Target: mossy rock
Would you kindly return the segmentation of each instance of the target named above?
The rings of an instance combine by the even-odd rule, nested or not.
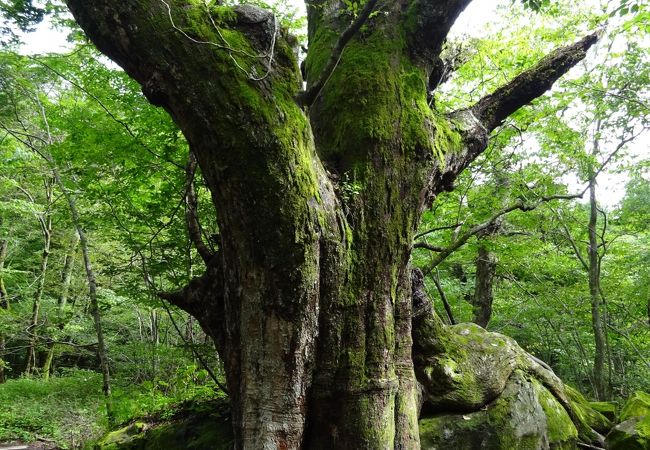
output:
[[[461,414],[446,414],[420,419],[420,428],[421,448],[431,450],[437,449],[472,450],[476,449],[509,450],[574,449],[577,436],[577,431],[565,410],[540,383],[528,380],[522,371],[516,371],[508,382],[502,394],[485,408],[473,413]]]
[[[598,412],[603,415],[608,419],[613,422],[615,422],[617,417],[618,407],[617,402],[589,402],[589,406]]]
[[[132,425],[108,434],[108,435],[95,445],[95,450],[222,450],[231,450],[233,443],[233,439],[231,427],[223,418],[210,416],[201,418],[194,416],[186,419],[157,424],[146,425],[137,432]]]
[[[147,425],[142,422],[135,422],[127,426],[109,433],[97,443],[94,450],[142,450],[144,447],[143,438],[146,432]]]
[[[565,390],[570,400],[576,414],[582,422],[603,435],[607,434],[613,428],[614,423],[605,416],[592,407],[591,405],[581,393],[575,389],[565,384]]]
[[[635,417],[650,416],[650,394],[640,391],[633,394],[626,402],[621,411],[618,421],[622,422]]]
[[[233,446],[233,435],[230,420],[225,401],[220,401],[195,404],[187,404],[181,408],[169,419],[162,419],[158,417],[149,417],[133,423],[125,427],[108,434],[95,445],[94,450],[230,450]]]
[[[650,450],[650,414],[643,417],[634,417],[619,424],[613,428],[606,438],[606,448],[609,450]]]

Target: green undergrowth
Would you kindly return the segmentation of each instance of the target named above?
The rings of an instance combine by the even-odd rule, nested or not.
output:
[[[11,380],[4,384],[0,384],[0,442],[15,441],[30,442],[40,440],[55,442],[60,449],[87,448],[110,429],[107,419],[105,401],[101,390],[102,382],[101,374],[84,370],[68,370],[45,381],[39,378],[23,378]],[[202,405],[225,397],[196,367],[188,366],[166,380],[148,381],[140,383],[121,383],[119,379],[114,380],[112,402],[116,425],[123,425],[131,422],[134,417],[148,417],[154,421],[163,421],[174,417],[180,410],[187,411],[201,410]]]
[[[101,375],[92,371],[75,370],[58,377],[52,377],[49,381],[25,378],[12,380],[0,385],[0,442],[15,440],[29,442],[37,440],[55,441],[60,448],[78,448],[86,439],[98,436],[104,430],[103,417],[103,400],[101,392]]]

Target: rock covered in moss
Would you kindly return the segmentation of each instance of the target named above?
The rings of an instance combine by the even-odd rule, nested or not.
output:
[[[622,409],[618,419],[621,423],[615,426],[607,436],[606,441],[607,449],[612,450],[650,450],[650,394],[638,391],[634,393],[626,402]]]
[[[125,427],[110,433],[103,438],[95,445],[94,450],[230,450],[233,445],[233,435],[228,413],[224,411],[224,405],[220,403],[216,405],[205,405],[199,410],[182,409],[169,420],[161,420],[153,418],[135,422]]]
[[[603,415],[612,422],[615,423],[617,416],[618,411],[618,407],[617,403],[613,402],[607,402],[603,401],[599,402],[593,401],[595,402],[589,402],[590,407]]]
[[[447,414],[420,419],[420,433],[422,449],[433,450],[451,449],[458,450],[488,449],[495,450],[507,450],[570,449],[574,448],[578,433],[566,411],[540,383],[528,379],[523,372],[517,370],[508,381],[502,394],[485,408],[476,412],[464,414]]]
[[[622,422],[635,417],[650,416],[650,394],[640,391],[633,394],[625,403],[618,418],[619,422]]]
[[[650,450],[650,414],[642,417],[633,417],[615,426],[607,436],[606,441],[606,448],[609,450]]]
[[[570,399],[575,412],[579,416],[580,420],[594,430],[605,435],[611,430],[614,425],[614,423],[602,414],[592,407],[585,397],[577,390],[565,384],[565,390]]]

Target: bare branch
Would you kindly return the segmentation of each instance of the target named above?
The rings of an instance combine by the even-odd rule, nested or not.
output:
[[[367,21],[378,1],[379,0],[369,0],[365,5],[363,9],[349,27],[343,31],[336,43],[325,66],[316,81],[312,83],[309,89],[300,93],[297,99],[298,103],[305,107],[311,106],[327,83],[333,73],[338,65],[345,47],[348,43]]]
[[[417,239],[426,235],[439,231],[451,229],[455,229],[464,224],[461,223],[456,223],[456,224],[437,227],[431,229],[421,233],[417,234],[413,239]]]
[[[441,284],[439,274],[436,270],[436,275],[433,279],[434,283],[439,294],[448,318],[451,325],[455,325],[457,323],[454,318],[451,308],[448,301]]]
[[[436,255],[429,264],[422,269],[423,275],[427,275],[455,251],[464,245],[472,237],[491,227],[499,218],[513,211],[518,210],[525,212],[533,210],[543,204],[553,200],[565,200],[574,199],[582,197],[583,193],[571,195],[554,195],[541,197],[534,203],[526,204],[523,200],[519,199],[515,202],[507,207],[497,212],[486,221],[473,227],[458,238],[451,244]]]
[[[435,252],[442,252],[446,249],[443,247],[437,246],[429,244],[425,242],[421,241],[422,242],[416,242],[413,246],[413,248],[420,248],[429,250]]]
[[[587,51],[598,39],[598,33],[592,33],[574,44],[559,48],[549,54],[533,67],[517,76],[509,83],[480,100],[472,107],[450,113],[450,119],[457,124],[457,130],[462,136],[464,143],[462,151],[448,153],[445,163],[445,169],[439,174],[440,180],[440,189],[449,190],[458,174],[480,155],[487,147],[489,134],[509,116],[523,106],[542,95],[551,88],[554,82],[585,57]]]

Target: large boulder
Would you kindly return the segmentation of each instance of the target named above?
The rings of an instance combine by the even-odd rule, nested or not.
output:
[[[445,414],[420,419],[420,432],[422,449],[433,450],[451,449],[458,450],[469,450],[480,449],[503,450],[574,449],[578,438],[578,431],[564,408],[542,384],[528,376],[523,371],[517,370],[508,380],[504,389],[498,398],[479,411],[462,414]]]
[[[627,401],[622,409],[618,419],[620,423],[613,428],[606,438],[606,446],[608,450],[650,450],[650,394],[643,392],[635,392]]]
[[[640,417],[633,417],[615,426],[606,438],[606,448],[609,450],[650,450],[650,415]]]
[[[622,422],[635,417],[641,417],[650,415],[650,394],[640,391],[633,394],[625,403],[618,418],[619,422]]]

